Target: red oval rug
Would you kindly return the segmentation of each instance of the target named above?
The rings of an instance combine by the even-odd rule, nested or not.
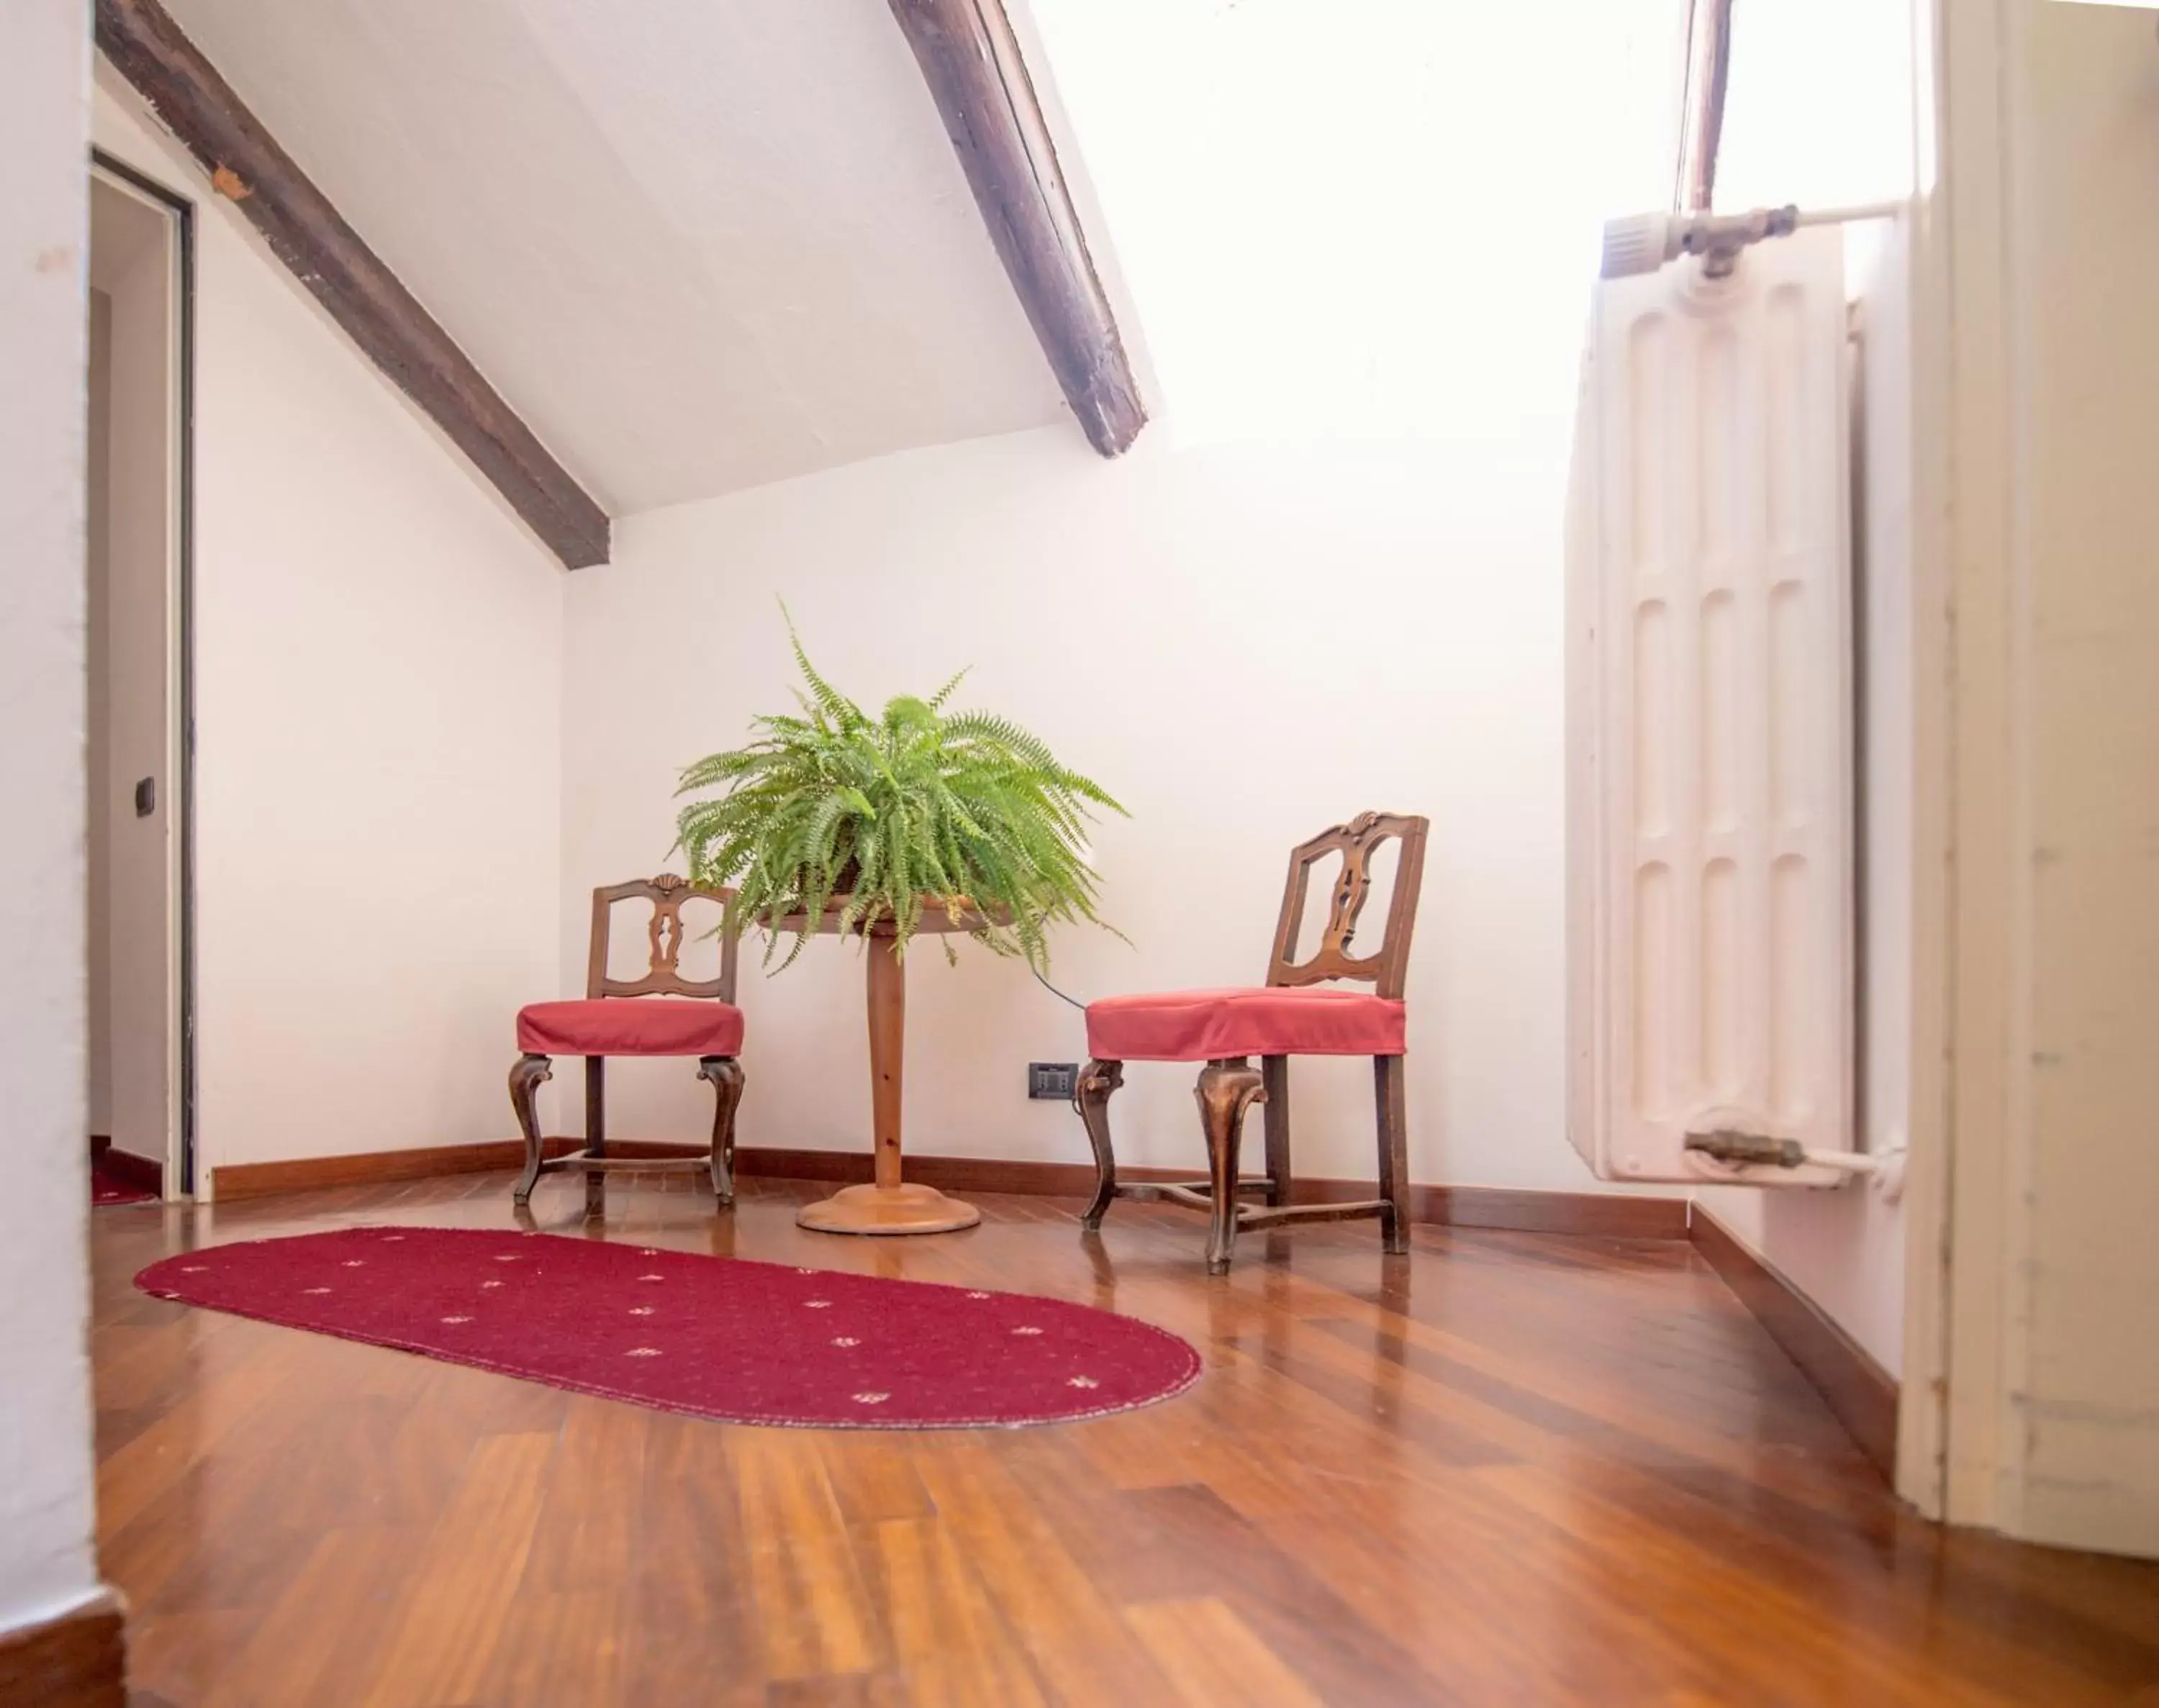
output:
[[[1201,1362],[1191,1345],[1159,1328],[1098,1309],[1044,1297],[859,1276],[538,1234],[373,1226],[215,1246],[160,1260],[136,1276],[137,1286],[156,1297],[464,1364],[566,1389],[724,1421],[806,1426],[884,1427],[1017,1426],[1098,1416],[1169,1398],[1196,1379]]]

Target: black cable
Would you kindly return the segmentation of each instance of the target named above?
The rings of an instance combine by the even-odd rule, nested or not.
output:
[[[1070,996],[1051,984],[1042,973],[1030,964],[1030,970],[1039,983],[1054,995],[1071,1006],[1084,1011],[1087,1005]]]

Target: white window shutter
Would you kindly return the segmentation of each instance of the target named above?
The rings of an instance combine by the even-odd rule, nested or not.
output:
[[[1748,248],[1731,279],[1710,281],[1693,260],[1599,285],[1581,409],[1569,531],[1571,1136],[1600,1177],[1651,1181],[1733,1178],[1732,1171],[1685,1152],[1686,1133],[1728,1126],[1834,1151],[1851,1147],[1853,1079],[1853,732],[1849,453],[1842,238],[1836,228],[1813,228]],[[1758,1167],[1743,1177],[1763,1183],[1834,1184],[1831,1171]]]

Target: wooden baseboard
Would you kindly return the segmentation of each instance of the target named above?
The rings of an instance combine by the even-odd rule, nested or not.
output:
[[[1685,1240],[1688,1205],[1684,1198],[1428,1185],[1412,1187],[1411,1220],[1426,1224],[1636,1239]],[[460,1173],[512,1169],[522,1163],[521,1141],[497,1141],[216,1167],[214,1193],[220,1202],[329,1187],[378,1184]],[[1095,1177],[1092,1164],[910,1155],[905,1162],[908,1178],[945,1192],[1081,1197],[1092,1193]],[[872,1178],[873,1161],[866,1152],[743,1146],[736,1154],[737,1177],[855,1183]],[[1354,1202],[1378,1195],[1373,1182],[1311,1178],[1297,1180],[1293,1197],[1297,1203]],[[627,1157],[702,1155],[702,1146],[611,1139],[609,1151]],[[1194,1179],[1199,1170],[1125,1167],[1121,1178],[1152,1183]],[[582,1139],[557,1137],[546,1141],[549,1157],[563,1156],[582,1146]]]
[[[1426,1224],[1632,1238],[1684,1240],[1687,1233],[1687,1203],[1680,1198],[1428,1185],[1411,1188],[1411,1219]],[[1095,1173],[1093,1165],[909,1155],[905,1166],[908,1178],[945,1192],[1087,1197],[1095,1190]],[[872,1177],[872,1159],[866,1152],[746,1146],[737,1152],[737,1176],[857,1183]],[[1375,1182],[1302,1177],[1295,1182],[1292,1198],[1297,1203],[1368,1201],[1379,1194]],[[1126,1166],[1119,1169],[1120,1178],[1142,1183],[1194,1180],[1204,1171]]]
[[[1413,1186],[1412,1220],[1439,1225],[1618,1238],[1682,1240],[1687,1237],[1688,1201],[1681,1198],[1477,1187]],[[1375,1194],[1375,1183],[1314,1183],[1340,1189],[1341,1198],[1354,1199]]]
[[[214,1197],[220,1203],[324,1188],[393,1183],[404,1181],[520,1168],[525,1157],[522,1140],[501,1141],[218,1167],[212,1170]],[[705,1155],[707,1147],[663,1142],[610,1140],[609,1152],[627,1157]],[[553,1158],[583,1147],[583,1139],[558,1136],[544,1141],[546,1154]]]
[[[335,1187],[378,1184],[519,1167],[523,1158],[522,1141],[508,1140],[256,1163],[220,1165],[212,1169],[213,1196],[220,1203],[272,1194]]]
[[[1722,1223],[1696,1203],[1692,1210],[1688,1234],[1695,1246],[1817,1390],[1868,1459],[1888,1478],[1894,1478],[1898,1398],[1898,1383],[1861,1347],[1785,1277],[1746,1248]]]
[[[0,1634],[0,1701],[13,1708],[126,1708],[124,1609],[118,1596],[108,1589],[85,1605],[53,1620]]]

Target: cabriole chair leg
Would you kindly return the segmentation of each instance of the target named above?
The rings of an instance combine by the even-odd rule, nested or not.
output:
[[[1122,1084],[1122,1065],[1120,1061],[1090,1060],[1080,1079],[1074,1099],[1093,1148],[1098,1171],[1098,1184],[1095,1197],[1081,1217],[1084,1229],[1099,1231],[1104,1214],[1116,1196],[1116,1174],[1107,1109],[1109,1100]]]
[[[717,1098],[711,1156],[711,1177],[719,1207],[727,1209],[735,1201],[733,1172],[736,1115],[746,1079],[739,1062],[732,1058],[706,1057],[700,1059],[698,1075],[712,1084]]]
[[[509,1074],[509,1091],[526,1146],[526,1168],[514,1190],[514,1201],[520,1205],[527,1203],[541,1172],[543,1149],[536,1113],[536,1091],[539,1084],[551,1079],[551,1058],[543,1053],[526,1053],[514,1064]]]
[[[1195,1093],[1209,1159],[1211,1217],[1207,1258],[1209,1273],[1225,1273],[1230,1267],[1238,1224],[1239,1153],[1243,1121],[1252,1103],[1264,1097],[1262,1074],[1245,1058],[1228,1058],[1210,1062],[1199,1074]]]

